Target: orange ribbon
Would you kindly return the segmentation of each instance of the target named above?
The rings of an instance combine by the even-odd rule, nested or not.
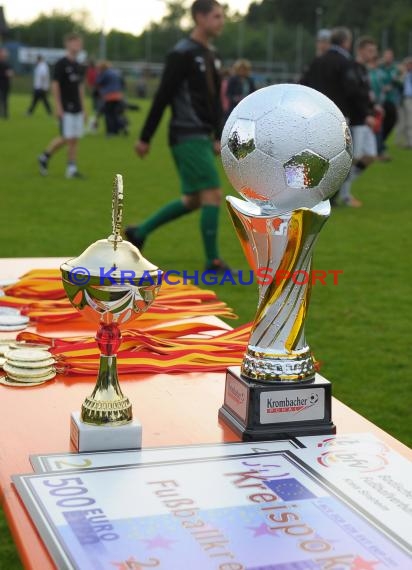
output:
[[[227,305],[219,300],[213,291],[200,289],[192,283],[181,283],[174,285],[163,283],[158,296],[148,312],[141,315],[137,321],[129,324],[127,330],[122,331],[122,344],[117,356],[119,372],[141,373],[205,371],[210,372],[224,370],[228,365],[240,364],[249,337],[250,325],[245,325],[233,330],[227,330],[224,325],[208,324],[195,319],[213,315],[232,319],[237,317]],[[27,273],[16,283],[5,288],[6,295],[0,299],[0,305],[16,307],[29,317],[31,322],[48,331],[65,326],[71,329],[90,329],[91,325],[70,305],[62,284],[59,270],[36,269]],[[99,351],[95,339],[83,335],[59,338],[21,331],[17,339],[46,345],[56,358],[58,371],[68,374],[96,374],[99,364]]]
[[[237,318],[232,310],[219,300],[213,291],[203,290],[189,283],[174,285],[164,283],[156,300],[148,313],[143,314],[122,333],[122,342],[117,357],[119,373],[158,373],[217,372],[224,371],[228,366],[241,364],[250,333],[251,323],[229,330],[223,325],[209,324],[194,319],[198,317],[216,315],[228,318]],[[6,296],[0,298],[0,305],[18,307],[38,326],[43,324],[47,331],[69,321],[69,329],[90,327],[89,323],[72,307],[66,297],[58,270],[32,270],[17,283],[6,288]],[[58,371],[70,375],[96,374],[99,366],[99,352],[95,339],[85,335],[57,338],[22,331],[16,339],[47,345],[56,358]],[[176,323],[179,319],[187,319]]]
[[[122,343],[117,356],[119,373],[160,373],[199,371],[212,372],[225,370],[227,366],[241,363],[250,332],[250,324],[226,331],[223,326],[206,324],[201,322],[188,321],[187,323],[167,324],[160,326],[152,326],[138,331],[129,329],[122,332]],[[81,336],[77,337],[55,338],[22,331],[18,336],[18,340],[45,344],[56,358],[58,370],[67,374],[96,374],[99,364],[99,350],[93,338]]]

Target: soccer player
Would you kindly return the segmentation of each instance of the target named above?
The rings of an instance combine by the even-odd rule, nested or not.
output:
[[[83,67],[77,62],[77,57],[83,46],[82,37],[76,33],[69,33],[65,38],[66,56],[59,60],[55,65],[52,84],[52,90],[55,106],[55,110],[60,126],[60,136],[52,140],[48,147],[38,158],[39,167],[41,175],[47,175],[49,162],[52,155],[66,144],[68,148],[68,162],[66,170],[66,178],[83,178],[76,166],[78,140],[83,136],[84,122],[84,107]]]
[[[217,244],[218,218],[221,199],[220,183],[214,155],[220,153],[220,139],[222,123],[222,114],[220,100],[220,61],[210,42],[222,32],[224,24],[224,14],[222,6],[215,0],[196,0],[192,6],[191,11],[195,26],[190,36],[178,42],[168,55],[160,84],[135,149],[138,156],[143,158],[149,153],[151,140],[159,124],[166,106],[171,105],[172,116],[169,127],[169,141],[172,153],[181,181],[182,197],[169,203],[137,226],[129,226],[125,232],[127,239],[141,249],[147,236],[158,227],[201,207],[201,231],[206,257],[206,270],[224,271],[229,268],[220,258]]]

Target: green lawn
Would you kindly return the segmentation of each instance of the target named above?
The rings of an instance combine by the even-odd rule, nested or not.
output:
[[[333,382],[334,395],[396,437],[408,444],[412,443],[409,420],[410,390],[407,384],[410,343],[410,274],[407,256],[411,250],[410,217],[412,198],[410,179],[411,152],[392,148],[393,162],[375,165],[356,183],[355,194],[365,202],[362,209],[339,208],[334,210],[318,241],[314,263],[315,269],[343,269],[338,286],[315,286],[313,291],[307,329],[308,340],[322,366],[322,373]],[[118,172],[123,174],[125,183],[125,223],[139,221],[166,201],[179,195],[177,177],[166,145],[165,124],[154,141],[151,155],[144,162],[136,159],[131,145],[146,113],[130,113],[132,134],[129,138],[107,139],[102,134],[87,137],[82,141],[79,165],[87,177],[85,181],[64,180],[64,152],[53,158],[48,178],[41,178],[37,171],[36,157],[56,131],[55,123],[39,108],[33,117],[24,117],[29,97],[15,96],[11,102],[11,120],[0,123],[1,198],[0,257],[17,256],[75,256],[92,242],[110,234],[111,177]],[[193,214],[159,230],[149,238],[144,252],[147,257],[163,269],[192,270],[203,268],[203,251],[198,229],[198,214]],[[257,291],[254,285],[247,287],[226,285],[216,288],[218,295],[237,311],[241,324],[253,318],[257,302]],[[228,217],[224,209],[221,214],[220,237],[222,255],[232,266],[247,270],[247,265]],[[20,566],[4,522],[0,519],[0,569],[12,570]],[[234,193],[222,173],[225,193]]]

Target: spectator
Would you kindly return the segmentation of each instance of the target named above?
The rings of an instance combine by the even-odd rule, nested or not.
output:
[[[331,31],[327,29],[320,29],[317,34],[316,41],[316,57],[319,57],[323,55],[330,49],[331,43]]]
[[[128,239],[138,247],[142,247],[148,235],[160,226],[195,210],[201,208],[200,225],[206,257],[206,270],[221,272],[229,269],[219,256],[217,241],[218,220],[221,198],[220,181],[213,154],[220,154],[220,140],[222,124],[222,115],[220,101],[220,61],[210,42],[222,32],[224,24],[224,14],[222,6],[215,0],[194,0],[191,11],[195,26],[190,36],[179,41],[168,55],[161,82],[135,148],[137,154],[142,158],[149,153],[151,140],[159,124],[166,107],[170,105],[172,113],[169,130],[169,140],[172,152],[181,180],[182,197],[168,203],[138,226],[129,226],[125,232]]]
[[[229,78],[227,86],[226,94],[229,101],[229,112],[231,112],[241,100],[251,93],[255,91],[255,85],[253,80],[250,76],[251,69],[251,65],[249,61],[244,59],[238,59],[233,66],[233,75]]]
[[[3,48],[0,48],[0,117],[6,119],[9,117],[8,104],[8,100],[10,89],[11,83],[11,79],[13,76],[13,71],[8,61],[9,56],[7,50]]]
[[[384,146],[383,139],[383,125],[385,112],[383,107],[385,98],[385,91],[384,74],[378,64],[378,53],[369,63],[368,66],[369,80],[371,88],[371,97],[374,104],[375,118],[375,125],[374,130],[376,138],[377,144],[378,158],[381,160],[391,160],[388,156],[384,154],[383,150]]]
[[[329,97],[340,109],[345,117],[349,118],[349,96],[351,96],[356,88],[350,71],[352,67],[352,60],[350,52],[352,41],[352,33],[346,28],[341,27],[332,30],[330,39],[331,43],[330,47],[326,53],[319,57],[315,58],[309,68],[301,79],[301,83],[317,90]]]
[[[353,164],[350,172],[339,192],[339,197],[343,204],[354,207],[358,207],[363,204],[351,195],[351,188],[353,181],[377,158],[377,144],[374,130],[376,125],[374,104],[372,100],[368,71],[366,66],[375,60],[377,53],[377,45],[373,38],[367,37],[362,37],[357,41],[356,50],[356,60],[349,71],[349,78],[354,86],[348,97],[349,109],[349,120],[353,142]]]
[[[146,99],[148,96],[148,83],[149,75],[147,70],[144,69],[140,71],[140,72],[137,79],[136,84],[135,92],[137,97],[142,99]]]
[[[383,52],[382,62],[380,68],[383,74],[384,92],[384,100],[383,102],[384,116],[382,132],[382,138],[383,142],[382,146],[378,151],[380,157],[387,158],[385,142],[391,133],[397,122],[398,118],[398,110],[400,103],[402,88],[401,74],[398,67],[394,62],[394,53],[392,49],[388,49]]]
[[[230,113],[230,101],[227,95],[227,89],[229,81],[231,75],[228,69],[224,68],[221,72],[221,83],[220,94],[221,106],[224,118],[227,119]]]
[[[315,60],[320,57],[324,55],[330,49],[331,45],[331,40],[330,42],[331,35],[331,31],[326,29],[322,29],[318,31],[316,38],[315,55]],[[312,64],[303,66],[302,74],[301,78],[296,82],[303,83],[304,79],[307,75],[310,68]]]
[[[68,150],[68,161],[66,171],[66,178],[82,178],[77,167],[77,159],[78,141],[83,136],[85,106],[84,102],[83,69],[76,59],[82,48],[82,37],[76,33],[69,33],[65,38],[66,56],[59,60],[55,66],[52,85],[52,91],[54,98],[56,114],[59,120],[60,136],[52,140],[47,148],[38,158],[39,167],[41,175],[47,175],[50,158],[60,149],[67,144]]]
[[[399,143],[405,148],[412,149],[412,57],[408,57],[404,61],[403,87],[400,119],[398,127],[398,134],[397,138]]]
[[[331,31],[331,46],[325,54],[315,59],[302,79],[302,83],[320,91],[329,97],[340,109],[350,125],[354,144],[354,163],[347,179],[339,192],[339,196],[332,199],[332,203],[336,203],[338,197],[345,206],[358,207],[363,204],[351,195],[351,187],[353,180],[376,158],[376,140],[373,130],[375,124],[373,103],[371,99],[368,73],[365,64],[369,63],[376,55],[377,48],[373,39],[363,38],[357,45],[357,61],[353,62],[350,52],[352,41],[352,33],[346,28],[340,27]]]
[[[87,131],[88,134],[93,134],[97,133],[98,129],[99,116],[101,112],[102,103],[100,99],[99,91],[96,83],[98,72],[97,67],[93,59],[90,59],[86,69],[85,79],[85,83],[92,102],[92,113],[88,120]]]
[[[102,111],[105,117],[106,129],[106,133],[109,137],[125,131],[127,125],[124,114],[125,106],[123,91],[124,89],[124,83],[120,72],[112,68],[111,64],[106,61],[98,63],[98,73],[96,83],[103,104]]]
[[[50,76],[49,67],[40,54],[37,58],[37,62],[33,71],[33,92],[32,101],[26,115],[31,115],[34,111],[39,101],[42,101],[47,113],[51,115],[52,111],[48,99],[48,93],[50,86]]]
[[[94,112],[98,114],[99,108],[99,91],[96,84],[98,74],[98,70],[95,64],[94,60],[90,60],[86,70],[86,76],[85,76],[87,88],[92,100],[92,107]]]

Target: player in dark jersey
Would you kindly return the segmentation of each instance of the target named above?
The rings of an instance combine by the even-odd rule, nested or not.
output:
[[[70,33],[65,38],[65,45],[67,52],[65,57],[56,62],[53,76],[52,89],[55,105],[55,111],[59,120],[60,136],[52,140],[48,147],[38,158],[41,175],[47,175],[49,160],[56,151],[67,144],[68,148],[68,161],[66,171],[66,178],[82,178],[76,164],[78,140],[83,136],[85,104],[84,106],[83,67],[77,62],[77,57],[83,46],[81,36],[76,33]]]
[[[142,159],[149,153],[151,140],[159,124],[166,107],[171,106],[172,116],[169,127],[169,141],[172,153],[181,181],[182,197],[167,204],[150,217],[137,226],[129,226],[125,231],[127,239],[141,249],[147,236],[158,227],[170,221],[201,207],[201,230],[207,262],[205,268],[220,271],[229,269],[219,256],[217,244],[218,217],[221,198],[220,183],[214,155],[220,153],[220,140],[222,125],[222,114],[220,102],[220,61],[215,51],[209,42],[221,33],[224,23],[223,7],[215,0],[196,0],[192,6],[192,14],[195,24],[194,29],[190,36],[178,42],[168,55],[161,81],[139,139],[135,147],[136,152]]]

